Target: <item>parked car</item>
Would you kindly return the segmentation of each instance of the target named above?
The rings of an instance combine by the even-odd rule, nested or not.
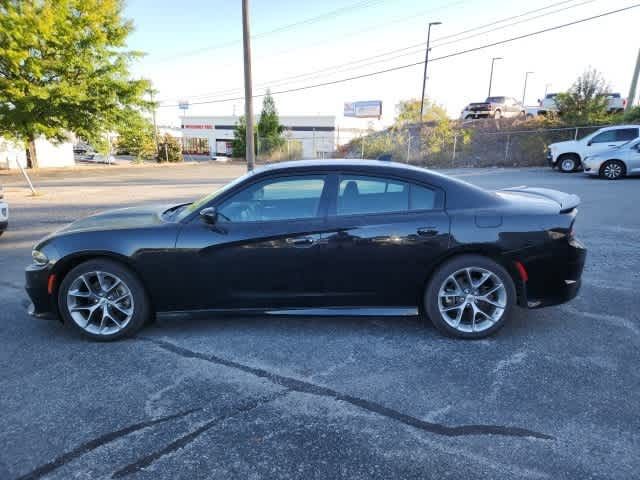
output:
[[[4,200],[4,193],[3,188],[0,184],[0,236],[5,232],[8,226],[9,216],[9,209],[8,205]]]
[[[26,289],[33,303],[30,310],[34,316],[55,316],[89,338],[109,341],[136,333],[154,313],[197,312],[249,312],[294,313],[299,310],[335,315],[341,308],[368,307],[415,307],[446,335],[476,339],[494,333],[505,324],[516,304],[531,309],[566,302],[578,293],[586,251],[573,232],[579,197],[553,190],[522,187],[491,192],[456,179],[416,167],[386,161],[332,160],[288,162],[270,165],[242,177],[196,202],[174,206],[160,205],[118,209],[79,220],[40,241],[33,249],[33,262],[26,270]]]
[[[628,176],[640,174],[640,141],[631,141],[624,144],[584,158],[584,172],[589,175],[598,176],[607,179],[614,180]]]
[[[495,96],[497,97],[489,97],[483,102],[470,104],[462,111],[461,118],[463,119],[492,118],[499,119],[503,117],[508,118],[520,116],[524,116],[526,112],[524,106],[518,101],[511,97]]]
[[[557,168],[561,171],[567,173],[576,171],[582,168],[582,162],[584,158],[624,144],[639,137],[639,125],[618,125],[600,129],[593,133],[581,139],[554,143],[549,145],[547,149],[547,160],[552,168]]]

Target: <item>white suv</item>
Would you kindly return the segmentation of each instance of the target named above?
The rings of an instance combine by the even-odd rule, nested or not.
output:
[[[640,127],[637,125],[619,125],[600,129],[593,133],[581,139],[577,140],[554,143],[548,146],[547,153],[547,160],[552,168],[558,167],[560,171],[567,173],[579,170],[582,166],[583,159],[587,157],[638,138],[640,135]]]
[[[3,189],[0,185],[0,236],[5,231],[8,225],[9,212],[8,211],[8,205],[3,200]]]

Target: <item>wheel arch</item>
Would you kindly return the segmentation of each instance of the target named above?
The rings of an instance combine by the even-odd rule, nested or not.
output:
[[[582,161],[582,156],[577,152],[572,152],[564,152],[558,155],[557,160],[557,162],[560,162],[563,157],[571,156],[577,158],[578,164],[577,166],[581,165]]]
[[[55,280],[51,296],[52,305],[54,310],[59,313],[60,322],[63,322],[63,317],[60,313],[59,307],[58,296],[59,288],[67,275],[72,269],[79,265],[88,261],[103,259],[117,263],[129,269],[140,281],[152,311],[154,311],[154,306],[146,286],[142,280],[142,277],[131,259],[124,255],[109,251],[85,251],[70,254],[57,261],[54,268],[51,273],[55,275]]]
[[[627,167],[626,162],[621,159],[615,158],[610,158],[603,162],[600,167],[598,173],[601,177],[603,171],[606,164],[612,162],[617,162],[621,164],[622,166],[623,171],[622,176],[626,176],[627,174]]]
[[[437,259],[431,264],[423,283],[421,290],[420,297],[417,302],[420,311],[424,309],[422,297],[434,273],[439,268],[446,262],[463,255],[478,255],[486,257],[494,261],[503,267],[510,276],[516,289],[517,301],[518,305],[526,305],[526,289],[515,262],[506,257],[499,248],[489,245],[466,245],[451,249]]]

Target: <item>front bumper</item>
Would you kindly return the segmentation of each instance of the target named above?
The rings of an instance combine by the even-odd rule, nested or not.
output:
[[[45,319],[59,319],[56,299],[54,294],[49,295],[48,288],[49,276],[51,273],[49,266],[43,266],[31,265],[26,268],[25,275],[26,282],[25,287],[26,291],[31,300],[31,304],[28,309],[28,313],[33,317]]]
[[[476,111],[465,111],[463,114],[463,118],[465,119],[470,117],[474,119],[485,118],[492,116],[492,112],[490,111],[483,111],[480,110]]]
[[[549,165],[549,166],[554,167],[555,163],[553,156],[550,150],[549,152],[548,150],[546,158]]]
[[[595,159],[591,159],[589,158],[583,162],[583,169],[585,173],[589,175],[598,176],[600,171],[601,166],[603,161]]]
[[[0,231],[4,231],[7,227],[8,226],[9,214],[9,208],[7,203],[0,201]]]

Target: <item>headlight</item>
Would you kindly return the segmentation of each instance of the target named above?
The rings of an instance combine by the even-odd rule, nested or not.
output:
[[[33,250],[32,253],[32,257],[35,264],[40,265],[45,265],[49,263],[49,260],[47,256],[43,253],[37,250]]]

